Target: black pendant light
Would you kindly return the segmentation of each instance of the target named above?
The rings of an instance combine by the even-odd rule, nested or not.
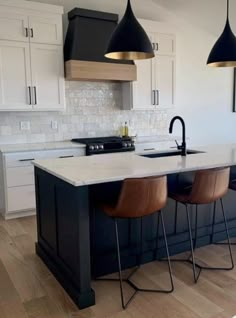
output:
[[[217,41],[212,49],[208,58],[207,65],[217,67],[236,67],[236,38],[231,29],[229,21],[229,0],[227,0],[227,15],[226,24],[223,32],[220,37]]]
[[[128,0],[126,11],[124,16],[113,33],[104,56],[111,59],[124,60],[131,60],[146,59],[153,58],[154,56],[153,48],[148,36],[144,30],[135,17],[133,12],[131,6],[130,0]]]

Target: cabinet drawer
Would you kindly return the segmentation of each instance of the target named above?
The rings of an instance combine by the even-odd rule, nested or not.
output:
[[[34,185],[34,171],[33,164],[32,166],[20,167],[14,167],[6,169],[6,173],[7,187],[21,186],[26,185]]]
[[[35,189],[33,185],[29,185],[29,186],[16,187],[8,188],[7,201],[8,199],[8,211],[9,213],[17,211],[34,209],[36,205],[35,200]]]
[[[33,160],[41,158],[39,154],[39,152],[19,152],[21,153],[6,154],[5,157],[6,168],[17,167],[19,167],[32,166],[32,162]]]
[[[31,166],[33,160],[42,159],[58,158],[65,157],[73,157],[71,156],[77,157],[85,155],[85,148],[77,148],[75,149],[68,149],[50,150],[30,152],[23,152],[6,154],[4,157],[5,157],[6,168],[15,167],[20,167]]]

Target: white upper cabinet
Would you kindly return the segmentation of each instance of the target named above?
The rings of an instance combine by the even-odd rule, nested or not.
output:
[[[30,16],[29,19],[29,23],[30,41],[31,43],[35,43],[54,44],[62,45],[62,21],[61,17],[55,16],[48,17],[34,16]]]
[[[175,102],[175,58],[173,57],[168,56],[164,55],[160,55],[156,60],[155,67],[156,73],[156,103],[155,103],[157,108],[159,107],[163,108],[164,107],[173,107]]]
[[[54,111],[63,110],[65,106],[64,68],[63,53],[62,14],[63,12],[62,7],[21,0],[0,0],[0,111],[33,111],[37,110],[46,111]]]
[[[29,47],[27,43],[22,42],[8,41],[0,40],[0,110],[8,111],[9,110],[31,110],[32,108],[31,104],[30,89],[31,83],[30,56]]]
[[[166,33],[156,33],[155,40],[155,51],[157,55],[175,55],[175,35]]]
[[[2,11],[0,6],[0,39],[3,40],[8,40],[19,41],[28,42],[28,19],[27,15],[16,14],[16,13],[8,11]]]
[[[31,44],[31,56],[32,74],[33,98],[33,106],[35,110],[44,110],[45,108],[48,110],[59,109],[63,109],[64,105],[64,95],[63,93],[64,89],[63,56],[60,47],[56,46],[41,44]]]
[[[155,99],[155,76],[153,64],[153,59],[149,59],[145,60],[138,60],[135,62],[137,67],[137,81],[133,82],[132,85],[133,105],[135,105],[135,109],[139,109],[148,108],[152,108],[154,107]],[[149,33],[150,40],[152,41],[153,35]],[[142,92],[139,91],[141,90]]]
[[[126,83],[122,84],[123,88],[123,103],[125,109],[141,110],[170,108],[174,106],[175,102],[175,57],[176,51],[175,47],[176,45],[175,36],[173,33],[164,31],[164,27],[158,23],[146,21],[141,22],[141,23],[145,29],[152,43],[155,55],[153,59],[135,61],[137,68],[137,81],[132,83]]]

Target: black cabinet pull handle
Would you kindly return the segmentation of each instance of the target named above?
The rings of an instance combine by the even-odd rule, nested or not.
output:
[[[34,36],[34,33],[33,28],[30,29],[31,33],[31,38],[35,37]]]
[[[144,149],[144,151],[151,151],[156,149],[154,148],[148,148]]]
[[[29,85],[28,89],[29,99],[29,105],[32,105],[32,99],[31,92],[31,88]]]
[[[156,44],[156,49],[158,52],[159,48],[159,44],[158,43],[154,43]]]
[[[59,158],[61,159],[66,158],[70,158],[75,157],[73,155],[70,155],[66,156],[60,156]]]
[[[159,90],[156,90],[157,101],[156,105],[159,106]]]
[[[27,28],[25,28],[25,35],[28,39],[29,35],[29,29]]]
[[[37,105],[37,95],[36,86],[33,87],[34,91],[34,105]]]
[[[36,159],[32,158],[30,159],[23,159],[19,160],[19,162],[23,162],[34,161]]]
[[[152,91],[153,97],[153,99],[152,104],[155,105],[156,105],[156,94],[155,90]]]

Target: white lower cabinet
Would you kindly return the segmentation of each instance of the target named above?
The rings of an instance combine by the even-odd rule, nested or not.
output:
[[[11,187],[16,187],[24,185],[34,184],[34,168],[31,164],[31,166],[23,167],[17,167],[7,168],[6,171],[6,183],[8,188]]]
[[[34,168],[32,164],[32,160],[43,159],[56,158],[77,157],[85,155],[85,148],[75,148],[71,149],[51,150],[29,152],[22,152],[2,154],[0,160],[1,167],[0,172],[0,205],[1,213],[5,219],[9,219],[31,215],[35,215],[35,196],[34,173]]]
[[[29,186],[25,186],[11,187],[7,189],[7,201],[8,211],[6,212],[10,213],[14,212],[21,211],[31,210],[35,208],[35,190],[34,185],[27,185]]]

